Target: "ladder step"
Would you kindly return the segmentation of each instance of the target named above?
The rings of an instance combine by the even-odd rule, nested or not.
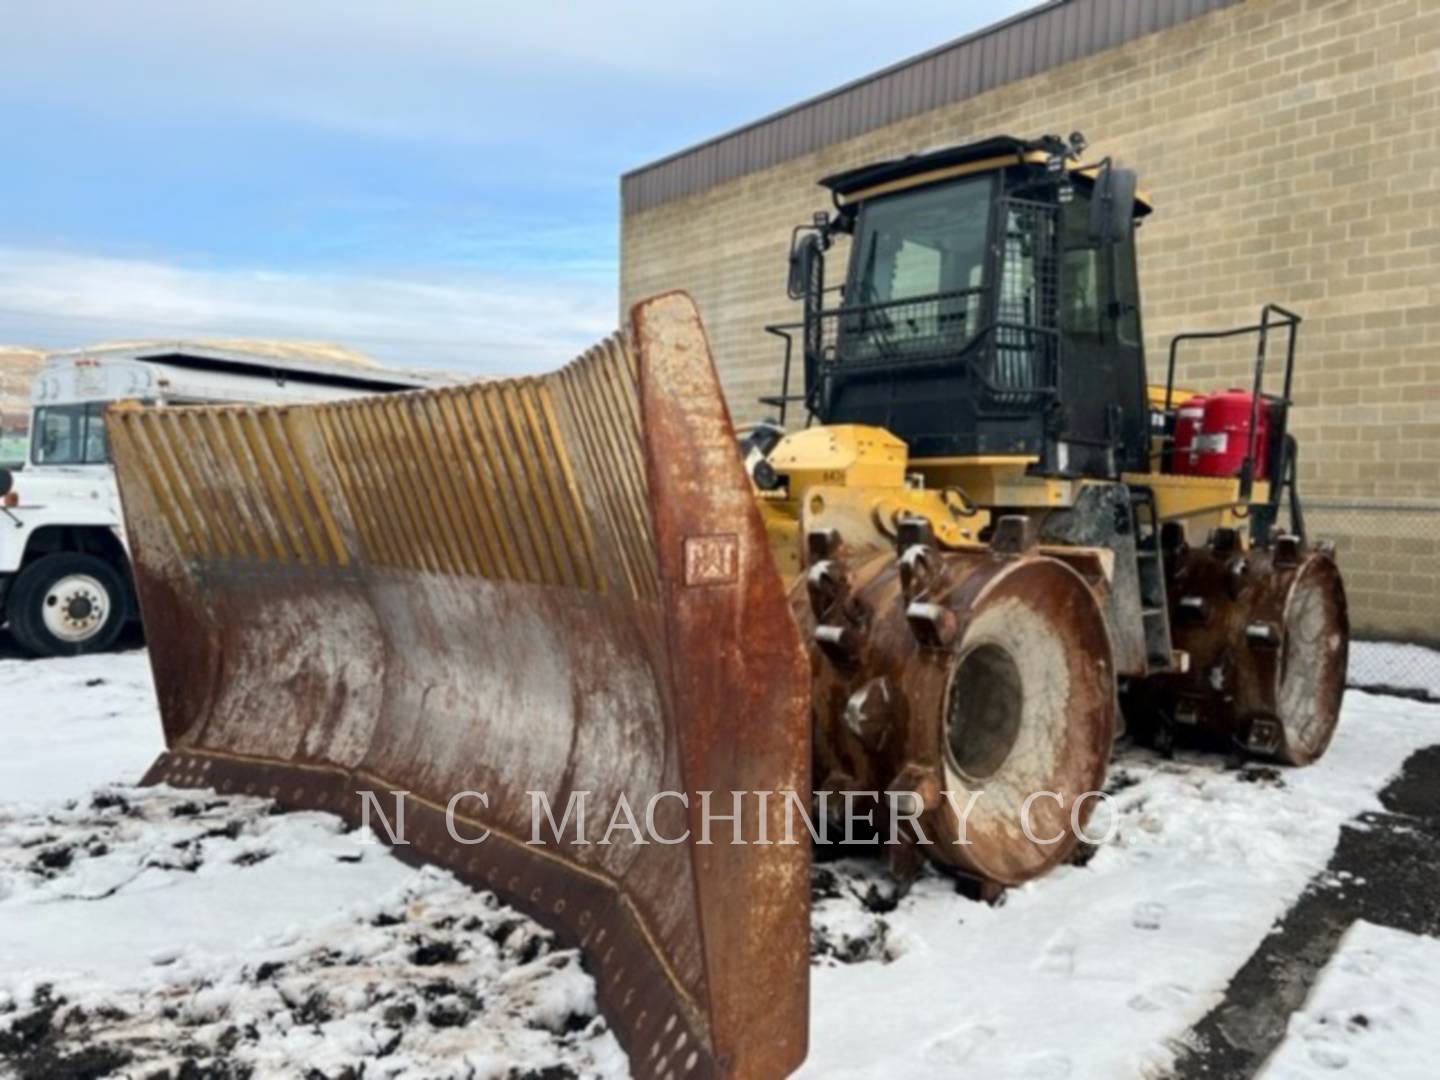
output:
[[[1134,531],[1135,564],[1140,594],[1139,598],[1147,667],[1153,672],[1173,669],[1175,661],[1171,638],[1166,592],[1166,584],[1157,507],[1153,491],[1143,487],[1131,490],[1131,502]]]

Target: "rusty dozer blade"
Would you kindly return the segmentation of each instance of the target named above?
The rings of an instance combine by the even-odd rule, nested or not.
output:
[[[584,951],[606,1013],[640,1077],[780,1076],[804,1060],[808,1011],[809,853],[807,844],[734,845],[718,820],[713,845],[699,845],[697,793],[756,791],[809,793],[808,667],[754,504],[694,305],[675,293],[636,306],[629,337],[612,338],[554,374],[311,407],[113,408],[109,423],[168,748],[146,781],[268,796],[287,808],[325,809],[361,821],[361,791],[404,807],[403,857],[436,863],[535,916]],[[533,792],[543,793],[558,822],[573,794],[589,830],[580,844],[572,818],[559,840],[543,817],[537,846]],[[773,837],[782,801],[742,802],[741,837],[755,839],[764,812]],[[635,830],[609,830],[623,802],[651,835],[690,841],[640,843]]]

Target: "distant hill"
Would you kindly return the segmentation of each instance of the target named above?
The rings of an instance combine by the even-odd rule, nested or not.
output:
[[[30,382],[41,365],[46,354],[43,350],[18,346],[0,345],[0,408],[7,412],[14,408],[16,402],[23,403],[28,396]]]

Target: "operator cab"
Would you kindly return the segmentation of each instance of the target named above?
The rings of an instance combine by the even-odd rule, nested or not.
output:
[[[837,213],[820,215],[792,237],[789,293],[805,305],[801,333],[805,393],[768,399],[773,406],[803,400],[809,420],[825,424],[866,423],[902,437],[915,459],[1005,456],[1032,459],[1031,471],[1043,475],[1111,477],[1148,468],[1150,430],[1133,229],[1150,204],[1136,193],[1134,175],[1105,161],[1089,168],[1079,163],[1083,138],[1025,140],[1002,137],[869,165],[824,178]],[[839,236],[849,236],[848,270],[838,286],[826,284],[825,253]]]

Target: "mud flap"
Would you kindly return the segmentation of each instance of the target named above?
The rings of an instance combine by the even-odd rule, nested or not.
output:
[[[146,781],[268,796],[287,808],[326,809],[359,823],[367,798],[377,831],[404,858],[438,864],[534,916],[581,949],[636,1077],[780,1076],[804,1060],[808,1006],[808,845],[729,842],[783,836],[788,790],[809,806],[809,669],[750,492],[694,304],[671,293],[635,307],[628,336],[608,340],[555,374],[305,407],[112,408],[109,426],[168,748]],[[701,792],[713,791],[713,844],[702,844]],[[741,799],[738,824],[727,825],[733,791],[779,793]]]

